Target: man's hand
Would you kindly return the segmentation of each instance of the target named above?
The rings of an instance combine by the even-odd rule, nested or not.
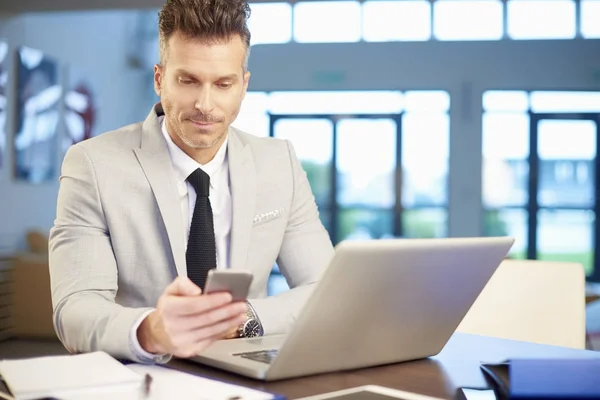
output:
[[[165,290],[157,302],[156,310],[149,314],[140,325],[137,332],[139,342],[143,349],[153,354],[171,354],[177,357],[187,358],[196,355],[216,341],[223,338],[245,321],[246,317],[247,306],[245,302],[233,302],[230,294],[226,292],[201,295],[201,289],[186,277],[177,277]]]

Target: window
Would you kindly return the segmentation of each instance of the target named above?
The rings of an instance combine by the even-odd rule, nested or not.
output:
[[[582,0],[580,5],[581,9],[581,34],[583,38],[600,38],[600,0]]]
[[[344,239],[403,237],[444,237],[448,234],[447,223],[450,95],[445,91],[427,90],[402,91],[312,91],[248,92],[234,126],[262,131],[269,126],[269,135],[290,141],[305,171],[319,210],[320,218],[335,244]],[[268,289],[271,296],[288,288],[277,266],[274,266]]]
[[[441,113],[445,113],[449,112],[450,106],[450,97],[448,92],[442,91],[428,90],[430,91],[413,91],[405,92],[404,99],[404,109],[409,112]]]
[[[427,90],[402,91],[310,91],[248,92],[239,115],[233,125],[250,133],[261,135],[272,129],[268,134],[291,142],[306,174],[318,207],[321,220],[335,244],[344,239],[401,237],[447,237],[447,223],[450,95],[445,91]],[[275,265],[269,284],[269,294],[276,294],[288,289],[284,279]]]
[[[447,201],[447,189],[446,185],[449,151],[449,118],[447,113],[428,113],[408,112],[404,115],[402,128],[403,134],[402,159],[403,163],[403,207],[444,205]]]
[[[324,91],[318,92],[304,91],[282,92],[271,93],[269,97],[269,110],[275,114],[340,114],[357,113],[366,114],[397,113],[401,111],[403,106],[403,98],[402,93],[394,91]]]
[[[359,2],[355,1],[312,1],[310,2],[300,2],[295,4],[294,9],[294,39],[298,42],[302,43],[331,42],[358,42],[361,38],[361,7]]]
[[[484,233],[491,236],[500,235],[509,235],[515,237],[515,243],[511,249],[510,255],[515,258],[525,258],[527,249],[527,216],[526,207],[528,200],[528,187],[529,123],[527,112],[529,100],[527,92],[521,91],[490,91],[483,94],[484,115],[482,120],[483,172],[482,193],[484,209]]]
[[[439,0],[434,3],[434,33],[436,38],[442,40],[497,40],[502,38],[503,34],[503,6],[501,2],[496,0]]]
[[[484,232],[488,235],[509,235],[517,238],[510,254],[516,258],[531,258],[554,261],[567,261],[581,263],[591,280],[600,280],[600,261],[595,254],[597,223],[596,213],[600,210],[600,200],[596,194],[597,154],[600,114],[600,92],[516,91],[487,91],[483,97],[483,182]]]
[[[568,261],[581,263],[589,274],[593,268],[594,256],[593,242],[594,222],[594,213],[589,210],[557,210],[546,209],[538,211],[537,241],[538,259],[553,261]]]
[[[251,45],[298,43],[350,43],[361,42],[427,41],[433,39],[444,41],[487,41],[507,39],[523,40],[574,39],[578,34],[585,39],[600,39],[600,0],[303,0],[291,2],[281,0],[250,2],[251,13],[248,24],[251,34]],[[152,12],[140,12],[146,33],[143,45],[138,46],[143,59],[154,60],[157,56],[156,38],[158,34],[156,23],[157,10]]]
[[[290,41],[292,37],[292,30],[291,26],[292,18],[292,9],[290,3],[250,3],[251,13],[248,23],[248,27],[251,33],[251,45],[271,43],[286,43]]]
[[[513,39],[573,39],[576,35],[576,21],[575,14],[576,10],[574,1],[570,0],[512,0],[507,3],[508,25],[508,36]]]
[[[600,92],[567,92],[545,91],[539,91],[537,92],[532,92],[530,96],[531,102],[531,109],[535,112],[542,112],[546,113],[553,112],[600,112]]]
[[[363,40],[370,42],[399,41],[421,41],[430,39],[431,35],[431,6],[429,2],[420,0],[406,1],[399,1],[365,1],[362,8],[363,16]]]
[[[595,198],[594,193],[594,183],[590,175],[592,175],[594,160],[597,153],[596,144],[596,123],[589,120],[568,120],[544,119],[538,122],[537,131],[539,165],[538,192],[537,200],[541,206],[554,207],[564,206],[593,208]],[[589,179],[582,180],[577,178],[574,172],[577,167],[590,171],[581,173],[580,177],[586,175]]]
[[[248,93],[237,121],[238,126],[259,127],[258,132],[270,124],[263,119],[265,115],[270,119],[274,137],[290,139],[306,172],[318,205],[322,221],[332,236],[334,242],[349,238],[369,237],[374,238],[402,235],[408,237],[438,237],[447,235],[447,195],[450,97],[446,91],[426,90],[422,91],[292,91],[265,93]]]
[[[394,206],[396,202],[395,186],[397,127],[396,120],[389,118],[374,119],[368,118],[342,118],[337,125],[337,161],[336,165],[337,181],[336,201],[339,212],[337,220],[337,241],[347,239],[393,237],[394,233]]]
[[[362,2],[353,0],[331,1],[316,1],[251,3],[251,16],[249,20],[249,27],[252,34],[252,44],[285,43],[292,41],[303,43],[330,43],[353,42],[425,41],[434,37],[439,40],[456,41],[469,40],[499,40],[505,37],[520,40],[545,39],[574,39],[578,30],[583,38],[600,38],[600,0],[580,0],[580,21],[577,27],[575,0],[366,0]]]
[[[321,220],[327,230],[331,230],[332,188],[330,182],[333,158],[333,122],[325,118],[284,118],[275,120],[273,127],[273,136],[288,140],[293,144],[294,150],[306,173],[317,205],[319,209]]]
[[[394,173],[396,166],[396,151],[397,129],[395,121],[389,118],[376,119],[344,118],[338,123],[337,155],[337,165],[338,181],[337,202],[342,206],[350,206],[359,204],[385,208],[392,208],[395,202]]]
[[[526,112],[529,107],[529,97],[526,91],[488,91],[484,92],[482,101],[484,110],[490,112]]]
[[[232,124],[232,126],[250,134],[258,136],[269,136],[268,96],[265,92],[247,92],[246,96],[242,103],[240,111],[237,117]]]
[[[449,120],[450,100],[449,94],[444,91],[407,91],[404,97],[405,113],[402,120],[402,206],[404,210],[402,221],[403,225],[402,233],[406,237],[447,237],[447,214],[446,207],[448,200],[448,188],[449,134],[450,124]]]
[[[405,211],[403,215],[403,236],[408,237],[442,237],[447,236],[447,212],[445,208],[447,204],[448,194],[447,183],[448,177],[449,141],[449,115],[444,111],[434,110],[428,111],[422,110],[408,112],[403,116],[402,135],[402,206]]]

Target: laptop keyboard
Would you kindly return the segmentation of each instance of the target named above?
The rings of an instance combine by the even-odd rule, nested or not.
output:
[[[269,364],[274,360],[278,352],[278,349],[271,349],[269,350],[265,350],[255,351],[240,353],[233,354],[234,356],[238,356],[252,360],[264,363]]]

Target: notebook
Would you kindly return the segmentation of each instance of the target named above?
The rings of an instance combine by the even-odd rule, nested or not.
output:
[[[143,377],[128,368],[106,353],[102,352],[94,352],[83,354],[73,355],[47,356],[24,359],[0,361],[0,375],[16,400],[26,400],[53,397],[61,398],[78,395],[91,390],[102,391],[125,388],[136,390],[143,390]]]
[[[29,400],[45,398],[57,398],[61,400],[129,400],[133,399],[156,400],[176,399],[181,400],[228,400],[232,399],[255,400],[282,400],[282,396],[181,372],[164,366],[148,365],[133,363],[125,365],[102,351],[84,354],[40,357],[16,360],[8,360],[0,361],[0,375],[11,392],[13,400]]]
[[[573,359],[513,359],[503,363],[495,364],[485,364],[481,366],[482,370],[494,389],[499,400],[510,399],[546,400],[553,399],[600,399],[600,356],[599,358]]]

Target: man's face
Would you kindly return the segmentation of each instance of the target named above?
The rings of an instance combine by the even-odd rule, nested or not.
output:
[[[164,58],[166,65],[154,67],[154,85],[165,112],[167,128],[175,143],[179,145],[184,151],[213,148],[215,152],[226,136],[229,125],[234,121],[238,114],[247,89],[250,73],[244,71],[244,65],[246,50],[240,37],[235,35],[229,42],[208,44],[192,39],[186,39],[175,33],[169,38],[167,51]]]

